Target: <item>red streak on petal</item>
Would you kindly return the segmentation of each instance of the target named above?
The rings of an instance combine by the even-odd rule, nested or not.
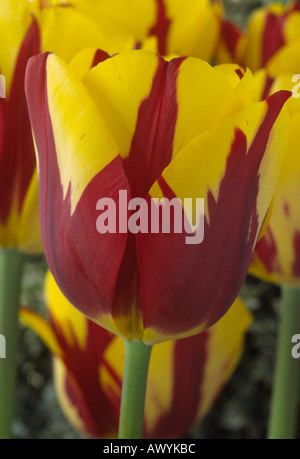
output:
[[[122,161],[130,184],[132,197],[146,197],[150,189],[172,158],[174,138],[178,112],[177,97],[177,79],[179,67],[185,58],[174,59],[170,62],[166,62],[162,58],[158,58],[158,65],[149,96],[140,104],[135,132],[133,137],[129,156]],[[140,307],[140,278],[138,268],[136,248],[136,239],[134,235],[128,233],[126,248],[115,287],[114,310],[113,315],[123,315],[135,303],[138,310]]]
[[[100,49],[97,49],[94,55],[93,61],[91,65],[91,69],[92,68],[96,66],[100,63],[104,61],[109,58],[110,58],[110,55],[104,51]]]
[[[290,8],[290,11],[292,12],[299,11],[300,13],[300,4],[297,2],[296,2],[292,4]]]
[[[166,55],[167,51],[167,41],[168,33],[171,22],[171,20],[167,17],[165,3],[164,5],[164,0],[156,0],[157,6],[157,15],[156,22],[149,32],[149,36],[154,35],[158,38],[158,51],[160,55]]]
[[[265,82],[264,87],[262,93],[261,99],[262,101],[266,99],[269,96],[271,87],[273,83],[274,79],[268,75],[266,75],[265,78]]]
[[[278,253],[274,237],[270,228],[268,227],[264,236],[258,243],[256,247],[255,251],[259,259],[263,264],[269,273],[281,273],[282,271],[279,262],[278,257]]]
[[[23,204],[35,166],[35,156],[29,119],[25,96],[24,83],[25,71],[28,59],[35,54],[40,53],[40,40],[38,27],[36,21],[33,21],[25,37],[19,52],[17,60],[11,87],[10,94],[8,99],[1,99],[1,113],[0,120],[2,128],[0,147],[0,222],[4,223],[8,217],[14,200],[17,198],[19,212],[21,212]]]
[[[241,69],[236,69],[235,72],[241,80],[243,79],[244,75],[244,74]]]
[[[161,174],[163,170],[170,162],[172,158],[174,137],[177,119],[178,108],[177,101],[177,80],[179,68],[185,58],[180,58],[174,59],[170,62],[166,62],[162,58],[158,58],[158,65],[149,96],[142,102],[139,109],[135,132],[132,141],[129,156],[123,160],[125,170],[130,183],[132,197],[146,197],[150,189],[153,184]]]
[[[223,40],[225,44],[227,49],[230,53],[230,54],[233,60],[236,56],[237,46],[239,41],[242,35],[242,33],[238,26],[232,22],[228,20],[224,20],[221,24],[221,40]]]
[[[298,277],[299,279],[300,275],[300,232],[295,230],[293,242],[294,248],[294,261],[292,266],[292,270],[293,276]]]
[[[285,43],[284,30],[284,26],[286,19],[287,15],[286,14],[279,16],[277,16],[270,12],[266,14],[265,25],[263,32],[262,42],[262,46],[261,67],[264,67],[270,59]]]
[[[99,375],[99,368],[104,362],[104,353],[113,338],[112,334],[101,328],[96,324],[88,320],[87,323],[88,330],[87,335],[87,340],[84,348],[80,345],[76,339],[76,335],[72,333],[74,341],[72,347],[67,340],[59,323],[52,318],[51,322],[57,338],[64,353],[64,362],[70,375],[66,380],[65,386],[67,394],[70,400],[77,409],[79,417],[84,421],[85,428],[89,434],[95,437],[105,436],[117,431],[118,423],[118,415],[100,384]],[[77,383],[74,391],[74,381]],[[121,387],[121,381],[117,382]],[[70,330],[73,331],[70,323]]]
[[[285,202],[283,207],[285,215],[288,217],[290,217],[290,208],[288,203],[286,202]]]

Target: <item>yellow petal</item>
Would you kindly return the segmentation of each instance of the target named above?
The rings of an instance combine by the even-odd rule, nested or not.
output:
[[[118,149],[102,117],[85,88],[68,67],[58,58],[54,55],[49,55],[47,63],[47,90],[49,107],[55,140],[57,159],[65,197],[71,183],[71,211],[73,212],[84,190],[93,177],[118,155]]]

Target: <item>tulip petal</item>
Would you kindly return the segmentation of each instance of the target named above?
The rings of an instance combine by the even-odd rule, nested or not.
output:
[[[203,59],[209,61],[213,56],[219,35],[220,27],[219,19],[211,4],[208,0],[197,0],[190,2],[187,11],[187,5],[185,0],[164,0],[166,20],[169,20],[168,37],[165,39],[166,43],[165,48],[160,51],[166,51],[167,54],[171,52],[181,56],[191,56]]]
[[[99,234],[96,228],[97,215],[96,204],[101,196],[111,197],[117,203],[119,189],[128,190],[128,184],[118,152],[118,148],[92,100],[81,83],[66,65],[53,55],[44,54],[36,57],[29,62],[26,78],[26,93],[36,145],[39,156],[38,160],[40,183],[40,219],[43,244],[50,269],[60,284],[64,286],[64,292],[74,305],[92,317],[97,317],[110,310],[114,289],[114,284],[122,258],[127,235],[118,233]],[[77,280],[78,274],[81,279],[80,285]],[[71,274],[68,267],[73,266]],[[64,130],[59,129],[63,124]]]
[[[299,145],[300,139],[299,127],[300,119],[300,111],[293,113],[297,108],[297,99],[291,98],[288,102],[289,111],[291,115],[290,122],[290,128],[291,132],[287,154],[282,168],[275,192],[272,212],[267,230],[263,238],[258,242],[249,271],[253,275],[257,276],[269,282],[299,286],[299,278],[300,272],[299,268],[300,252],[299,240],[300,228],[300,214],[299,203],[297,197],[297,189],[300,179]],[[280,87],[289,87],[291,83],[290,79]]]
[[[9,245],[17,245],[17,241],[10,238],[16,238],[18,219],[21,214],[27,191],[32,178],[35,167],[35,156],[33,143],[24,90],[24,78],[26,65],[29,58],[33,55],[38,53],[40,49],[39,30],[38,32],[37,24],[33,21],[20,48],[15,67],[14,74],[7,99],[0,99],[1,109],[1,119],[2,129],[0,157],[0,193],[1,197],[0,212],[0,232],[4,234],[0,241]]]
[[[118,143],[120,151],[131,186],[132,196],[145,196],[164,168],[181,149],[200,132],[209,129],[220,121],[230,116],[242,107],[241,101],[234,90],[223,77],[204,61],[197,59],[174,59],[169,63],[152,53],[144,51],[135,51],[122,54],[104,62],[101,66],[91,70],[83,81],[96,103],[98,108]],[[198,116],[193,116],[196,110]]]
[[[109,54],[104,51],[100,49],[95,47],[86,48],[75,55],[70,62],[69,66],[79,79],[82,79],[91,68],[95,67],[99,63],[109,58]]]
[[[29,2],[16,0],[1,0],[0,19],[0,54],[1,58],[0,69],[0,73],[4,75],[6,79],[6,89],[7,97],[10,93],[10,90],[17,58],[22,44],[30,26],[32,19],[29,14]]]
[[[97,23],[103,34],[110,38],[114,41],[118,38],[123,41],[131,37],[138,41],[142,41],[148,33],[151,26],[155,21],[155,0],[127,0],[125,3],[124,0],[114,0],[113,9],[111,0],[89,0],[88,2],[80,0],[72,0],[72,4],[80,11],[93,20],[97,19]],[[121,49],[115,49],[111,52],[119,52]]]
[[[292,3],[287,6],[277,3],[273,3],[268,6],[255,11],[249,21],[246,33],[244,37],[245,46],[242,53],[243,57],[241,63],[254,71],[260,68],[268,67],[271,61],[277,58],[277,53],[284,49],[286,45],[299,40],[300,36],[299,32],[300,18],[299,6]]]
[[[275,77],[285,73],[290,74],[299,73],[300,63],[300,51],[299,53],[300,45],[300,40],[298,40],[289,44],[285,46],[281,49],[272,57],[268,63],[267,68],[269,74],[273,77]]]
[[[157,127],[160,111],[161,86],[165,81],[167,63],[153,53],[141,51],[126,52],[104,62],[98,67],[91,70],[83,81],[101,113],[118,144],[121,157],[125,160],[124,164],[130,182],[132,196],[142,196],[146,194],[149,189],[149,183],[137,185],[136,182],[142,182],[141,176],[146,181],[145,175],[149,170],[149,165],[153,170],[153,155],[157,163],[163,156],[157,147],[157,143],[160,148],[165,147],[167,142],[160,137],[159,141],[154,139],[157,134]],[[171,101],[163,106],[166,122],[171,124],[171,135],[167,138],[169,142],[167,151],[170,150],[170,136],[172,141],[172,129],[174,106],[174,101],[170,96]],[[155,169],[159,177],[163,166],[159,163]],[[165,110],[169,108],[170,116]],[[138,167],[136,161],[142,162]],[[166,159],[170,160],[170,153]],[[165,129],[162,134],[166,135]],[[150,177],[147,182],[151,181]]]
[[[235,23],[229,20],[222,18],[221,21],[221,34],[220,41],[218,46],[217,55],[217,62],[225,64],[228,63],[239,62],[238,56],[239,54],[239,49],[243,40],[243,36],[242,31]]]
[[[196,138],[170,164],[150,192],[151,198],[161,197],[156,190],[169,199],[176,197],[183,203],[185,198],[205,198],[205,222],[203,243],[196,245],[186,245],[185,234],[137,234],[137,245],[138,261],[141,278],[144,325],[144,342],[150,342],[181,337],[198,332],[217,321],[233,302],[246,276],[258,236],[270,204],[288,141],[288,122],[286,110],[276,119],[290,93],[283,91],[272,96],[265,102],[252,105],[210,131]],[[161,258],[162,250],[167,255]],[[218,288],[214,288],[215,283],[217,279]]]
[[[58,287],[52,275],[48,272],[46,276],[45,290],[51,328],[63,352],[63,357],[54,360],[55,382],[59,400],[68,418],[70,418],[75,428],[91,436],[98,436],[105,437],[115,433],[117,421],[117,415],[111,408],[108,400],[102,388],[99,384],[99,377],[100,367],[103,363],[103,353],[114,337],[113,335],[89,320],[69,303]],[[110,368],[109,364],[105,367]]]
[[[104,49],[110,52],[116,52],[112,43],[112,36],[103,32],[94,21],[84,15],[75,8],[68,6],[62,7],[47,8],[35,13],[35,17],[41,31],[41,46],[42,52],[51,51],[68,63],[79,50],[95,46],[101,49]],[[69,31],[75,31],[72,33]]]
[[[31,181],[29,185],[23,205],[21,217],[18,226],[18,240],[17,245],[22,252],[33,254],[43,253],[43,249],[40,230],[38,200],[38,178],[37,169],[35,168]]]

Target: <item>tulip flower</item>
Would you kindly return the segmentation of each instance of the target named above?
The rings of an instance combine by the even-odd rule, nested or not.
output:
[[[82,0],[67,0],[65,4],[70,5],[90,18],[95,22],[104,34],[108,34],[117,43],[131,42],[131,46],[145,47],[162,55],[168,55],[175,54],[180,56],[185,55],[197,57],[210,61],[214,56],[220,32],[220,19],[222,15],[221,1],[215,0],[212,5],[211,0],[193,0],[187,8],[185,0],[114,0],[114,7],[111,6],[111,0],[94,0],[90,1]],[[60,3],[57,0],[43,0],[47,5]]]
[[[298,154],[300,142],[299,132],[300,44],[300,4],[294,1],[286,7],[280,4],[273,4],[254,12],[248,23],[246,32],[244,35],[235,24],[224,20],[218,53],[217,62],[236,62],[254,70],[259,69],[255,76],[258,100],[262,100],[279,89],[287,89],[294,93],[287,106],[290,114],[290,139],[287,153],[274,196],[271,217],[264,236],[257,245],[250,269],[250,273],[263,280],[277,284],[281,289],[281,302],[275,370],[268,433],[268,438],[294,438],[296,433],[300,375],[298,369],[298,362],[291,357],[291,342],[298,333],[297,327],[300,320],[299,259],[300,255],[299,242],[299,202],[297,198],[297,190],[299,186],[299,167]]]
[[[219,41],[217,46],[216,57],[216,62],[220,64],[229,63],[238,63],[243,62],[243,55],[242,57],[244,42],[244,37],[242,29],[233,21],[229,19],[222,15],[221,20],[221,25]]]
[[[33,24],[28,31],[19,50],[12,79],[5,74],[6,92],[6,98],[0,99],[0,128],[1,132],[0,147],[0,247],[19,247],[22,251],[37,252],[42,251],[38,220],[38,209],[34,195],[34,190],[37,186],[37,177],[35,173],[35,157],[24,91],[24,80],[25,70],[28,58],[40,51],[40,45],[37,27]],[[10,63],[1,62],[3,71],[7,69]],[[29,228],[29,222],[33,225]]]
[[[282,106],[290,93],[281,91],[262,103],[249,103],[252,84],[250,72],[240,80],[233,67],[226,68],[237,87],[228,84],[226,70],[215,69],[201,60],[191,58],[166,61],[151,52],[131,51],[106,60],[88,72],[82,81],[55,55],[44,54],[31,60],[26,77],[27,99],[38,153],[40,185],[40,211],[43,243],[49,267],[66,297],[87,316],[127,340],[136,339],[148,344],[195,334],[211,325],[221,317],[236,298],[249,266],[255,244],[270,204],[273,190],[272,181],[277,178],[279,168],[273,166],[273,157],[279,167],[288,137],[282,128],[287,122]],[[205,197],[205,234],[203,244],[186,245],[185,234],[159,234],[139,232],[135,235],[126,230],[115,233],[99,234],[96,225],[100,212],[96,209],[98,200],[103,197],[114,198],[118,212],[119,190],[127,191],[127,205],[130,198],[168,198]],[[275,153],[269,154],[274,142],[279,143]],[[79,116],[74,116],[74,107],[81,105]],[[253,191],[251,200],[247,186],[250,181]],[[230,268],[223,272],[221,259]],[[213,279],[218,279],[219,289],[215,288]],[[226,217],[231,214],[230,224]]]
[[[256,76],[260,93],[265,92],[267,87],[270,94],[282,89],[293,91],[293,96],[286,102],[290,117],[290,138],[286,155],[275,191],[272,207],[272,212],[264,235],[257,244],[249,271],[252,275],[281,287],[281,306],[279,318],[278,347],[276,361],[273,392],[268,436],[272,438],[294,438],[296,431],[299,395],[298,396],[300,375],[298,369],[298,361],[292,358],[291,352],[293,336],[299,333],[300,308],[300,247],[299,243],[300,227],[299,201],[297,191],[300,185],[300,168],[299,157],[300,137],[299,133],[300,111],[300,106],[294,74],[280,73],[280,66],[276,69],[274,65],[273,69],[280,75],[273,80],[266,71],[260,71]]]
[[[26,76],[26,94],[38,157],[40,197],[40,220],[43,244],[49,267],[61,290],[71,303],[92,320],[126,340],[129,358],[125,362],[126,383],[123,387],[126,412],[132,407],[131,396],[135,396],[140,414],[126,421],[131,430],[131,421],[141,425],[144,395],[136,396],[136,387],[144,387],[147,379],[147,369],[152,345],[162,341],[187,337],[207,329],[223,316],[236,298],[247,273],[254,249],[268,211],[288,139],[288,120],[284,104],[290,93],[280,91],[261,103],[253,103],[254,85],[251,73],[234,66],[214,68],[202,60],[193,58],[178,58],[167,61],[152,52],[137,50],[120,54],[105,60],[90,70],[81,80],[57,55],[45,53],[30,60]],[[147,216],[149,209],[164,208],[174,198],[180,204],[179,215],[187,224],[184,231],[173,231],[178,222],[169,220],[169,232],[149,231]],[[193,232],[193,210],[181,206],[185,198],[204,199],[205,204],[196,217],[204,232],[204,239],[196,244],[186,243],[187,233]],[[142,381],[136,378],[137,371]]]
[[[220,2],[215,1],[213,6],[209,0],[197,0],[190,3],[188,9],[185,0],[155,0],[156,7],[155,20],[151,28],[148,32],[149,39],[145,43],[155,42],[157,46],[152,49],[162,55],[170,55],[175,54],[181,56],[186,55],[201,58],[209,62],[214,57],[220,32],[220,20],[222,13]]]
[[[300,123],[300,103],[299,99],[295,97],[291,97],[287,103],[287,107],[290,115],[290,138],[287,152],[275,191],[271,216],[265,233],[258,243],[256,247],[250,269],[251,273],[265,280],[279,285],[284,284],[296,287],[300,287],[300,222],[299,201],[297,198],[297,190],[300,185],[300,165],[298,152],[300,144],[299,121]],[[282,74],[274,80],[270,90],[270,94],[275,92],[279,89],[284,89],[292,91],[296,84],[292,81],[293,75]],[[265,79],[269,78],[265,73]]]
[[[230,20],[223,19],[221,37],[218,54],[218,62],[235,62],[245,67],[249,67],[253,71],[263,68],[269,69],[273,64],[273,59],[277,58],[278,53],[283,52],[285,48],[289,47],[300,41],[300,7],[298,2],[292,2],[287,6],[277,3],[272,3],[265,7],[255,10],[250,17],[248,21],[245,33],[243,33],[239,27]],[[286,62],[288,66],[288,60]]]
[[[33,329],[41,338],[53,354],[54,382],[59,403],[70,424],[81,434],[89,438],[113,438],[117,437],[124,361],[124,342],[118,337],[92,322],[75,309],[62,294],[50,273],[46,275],[45,294],[49,322],[28,308],[21,308],[20,317],[22,322]],[[154,347],[150,362],[145,414],[144,438],[180,438],[207,414],[217,397],[237,366],[243,349],[245,334],[251,323],[251,315],[241,300],[237,299],[235,303],[226,315],[215,325],[203,333],[190,338],[162,343]]]

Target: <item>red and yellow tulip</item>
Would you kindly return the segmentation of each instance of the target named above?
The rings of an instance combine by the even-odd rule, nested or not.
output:
[[[286,6],[280,3],[273,3],[265,7],[255,10],[248,21],[245,33],[232,21],[225,19],[222,20],[222,25],[221,38],[218,53],[218,62],[234,62],[238,63],[246,68],[248,67],[253,71],[263,68],[267,68],[270,74],[274,63],[274,59],[280,59],[289,65],[290,59],[294,62],[295,58],[293,54],[294,47],[300,44],[300,7],[298,2],[293,2]]]
[[[93,20],[105,35],[110,37],[110,48],[104,48],[114,53],[124,50],[124,42],[129,46],[145,47],[162,55],[168,55],[175,54],[180,56],[185,55],[203,58],[208,61],[214,56],[220,32],[220,20],[222,12],[221,1],[214,1],[212,5],[211,0],[195,0],[187,5],[185,0],[114,0],[113,8],[110,0],[67,0],[63,2],[81,12],[87,17]],[[58,5],[61,0],[35,0],[36,5]],[[115,50],[111,51],[113,45]]]
[[[18,247],[22,250],[33,252],[42,250],[39,231],[37,197],[37,176],[35,172],[35,155],[26,103],[24,88],[24,78],[27,59],[40,51],[40,44],[39,33],[35,23],[30,25],[29,15],[24,14],[24,21],[18,20],[1,11],[0,18],[0,72],[5,76],[6,98],[0,99],[0,230],[0,248],[9,246]]]
[[[39,10],[34,3],[23,0],[3,0],[1,4],[0,19],[0,72],[5,78],[6,98],[0,98],[0,247],[15,247],[24,252],[34,253],[43,251],[40,236],[38,209],[38,190],[35,154],[24,89],[24,79],[27,62],[30,57],[43,51],[53,51],[68,62],[81,49],[90,46],[109,48],[109,37],[104,35],[92,21],[81,13],[71,8],[58,7]]]
[[[221,47],[219,56],[222,61],[231,62],[235,60],[241,64],[249,67],[253,70],[260,69],[255,74],[257,100],[261,100],[273,93],[281,89],[292,91],[297,91],[297,84],[300,78],[296,78],[300,71],[300,7],[298,3],[294,2],[286,6],[276,3],[255,11],[249,21],[245,35],[232,23],[224,21]],[[290,139],[287,153],[276,189],[272,207],[271,217],[264,236],[258,243],[250,269],[251,273],[263,279],[277,284],[300,285],[300,224],[299,201],[296,196],[300,181],[298,153],[300,142],[299,130],[300,112],[300,104],[297,95],[291,98],[287,103],[290,119]]]
[[[49,316],[49,322],[31,310],[22,307],[20,314],[21,320],[38,333],[53,354],[55,388],[62,409],[70,423],[79,432],[85,436],[96,438],[113,438],[117,436],[124,360],[124,344],[122,340],[89,320],[74,308],[61,293],[52,277],[49,273],[46,278],[46,300]],[[251,323],[251,315],[239,298],[227,314],[217,324],[201,334],[194,337],[159,344],[153,348],[149,369],[145,416],[144,438],[179,438],[187,433],[189,429],[207,414],[222,389],[237,366],[243,349],[245,334]]]
[[[193,58],[177,58],[168,62],[151,52],[137,50],[119,54],[104,61],[92,69],[81,79],[57,56],[45,53],[30,60],[26,77],[27,100],[38,154],[40,197],[40,218],[43,244],[49,267],[62,291],[71,303],[94,321],[127,340],[136,340],[151,344],[166,340],[186,337],[203,331],[222,317],[237,297],[249,267],[254,249],[268,211],[288,141],[288,120],[286,110],[282,108],[290,92],[278,92],[263,102],[253,103],[254,85],[252,75],[233,65],[214,68],[202,60]],[[96,224],[99,214],[97,203],[103,196],[114,202],[118,213],[121,207],[118,202],[120,189],[127,192],[126,206],[132,198],[143,198],[149,205],[154,198],[165,199],[204,198],[204,240],[200,245],[186,244],[185,233],[130,232],[126,231],[98,233]],[[191,210],[181,208],[184,218],[191,222]]]
[[[290,138],[287,152],[274,195],[271,216],[265,233],[257,245],[252,263],[249,271],[258,277],[270,282],[295,286],[300,286],[300,211],[298,190],[300,192],[300,163],[299,159],[300,137],[299,127],[300,119],[300,99],[292,96],[287,103],[290,116]],[[296,83],[292,81],[293,74],[282,74],[272,81],[264,71],[257,74],[258,87],[269,87],[270,94],[282,89],[293,91]]]
[[[188,6],[184,0],[155,0],[155,20],[147,34],[149,38],[145,40],[144,46],[148,47],[162,55],[194,56],[209,61],[214,57],[220,33],[221,5],[217,1],[213,4],[208,0],[198,0],[191,2]]]

